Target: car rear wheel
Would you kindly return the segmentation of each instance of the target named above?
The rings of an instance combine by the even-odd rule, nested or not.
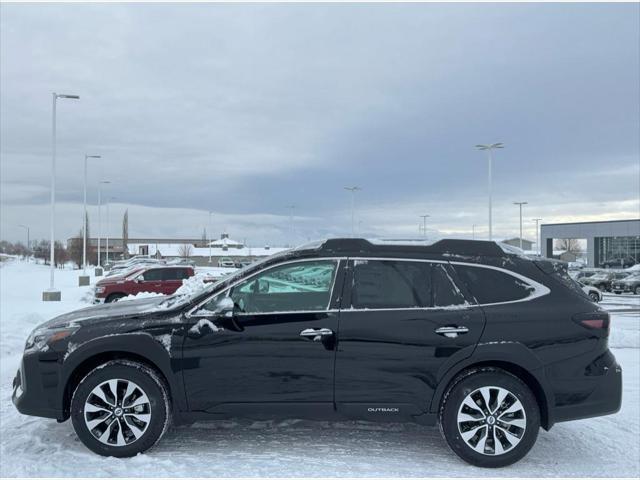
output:
[[[464,372],[453,381],[445,394],[439,413],[440,429],[450,448],[462,459],[475,466],[491,468],[503,467],[515,463],[526,455],[536,441],[540,424],[540,413],[535,397],[525,383],[510,373],[498,368],[485,367]]]
[[[638,287],[635,287],[634,292],[636,295],[640,295],[640,286],[636,286]]]
[[[129,457],[145,451],[154,446],[167,429],[170,421],[170,411],[168,390],[164,382],[155,371],[141,363],[125,360],[114,360],[97,367],[88,374],[78,385],[73,395],[71,405],[71,417],[74,428],[81,441],[92,451],[104,456]]]

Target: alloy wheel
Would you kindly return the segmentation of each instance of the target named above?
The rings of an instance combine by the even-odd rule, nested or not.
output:
[[[474,390],[465,397],[458,410],[457,419],[458,430],[464,442],[473,450],[484,455],[501,455],[511,450],[519,444],[525,434],[526,426],[526,414],[523,406],[519,399],[511,392],[503,387],[487,386]]]
[[[111,446],[123,446],[131,444],[143,436],[150,424],[151,416],[151,406],[149,398],[142,388],[133,382],[125,379],[111,379],[101,383],[90,392],[85,402],[83,415],[87,428],[96,439],[102,443]]]

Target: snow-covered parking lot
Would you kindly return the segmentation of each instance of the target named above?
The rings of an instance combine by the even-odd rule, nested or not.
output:
[[[320,422],[289,420],[279,422],[223,421],[175,428],[149,453],[130,459],[103,458],[89,452],[76,437],[70,422],[59,424],[52,420],[20,415],[11,404],[11,383],[19,363],[25,339],[36,325],[60,313],[87,306],[90,287],[77,287],[77,271],[57,270],[56,282],[62,291],[62,303],[41,302],[41,293],[48,285],[48,270],[45,266],[10,260],[0,265],[0,476],[162,476],[470,476],[566,476],[623,476],[638,477],[640,473],[640,297],[606,295],[602,305],[612,313],[611,347],[623,369],[624,389],[622,410],[617,415],[558,424],[549,432],[541,431],[538,441],[527,457],[519,463],[505,469],[486,471],[465,464],[449,451],[437,428],[406,424],[375,424],[360,422]]]

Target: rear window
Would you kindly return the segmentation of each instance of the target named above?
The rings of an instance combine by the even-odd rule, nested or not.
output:
[[[520,300],[526,298],[535,290],[534,287],[526,283],[514,276],[498,270],[477,266],[453,265],[456,271],[461,280],[465,283],[472,294],[480,304],[485,304],[496,303]]]

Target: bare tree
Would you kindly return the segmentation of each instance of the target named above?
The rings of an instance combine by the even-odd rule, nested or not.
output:
[[[184,244],[179,247],[179,256],[185,259],[189,259],[191,257],[193,250],[193,248],[191,244]]]
[[[574,239],[558,239],[555,243],[555,249],[564,251],[575,254],[578,254],[582,252],[582,248],[578,240]]]
[[[68,255],[70,260],[74,262],[78,268],[82,268],[83,252],[83,244],[82,231],[80,231],[77,237],[69,239],[67,250]]]

